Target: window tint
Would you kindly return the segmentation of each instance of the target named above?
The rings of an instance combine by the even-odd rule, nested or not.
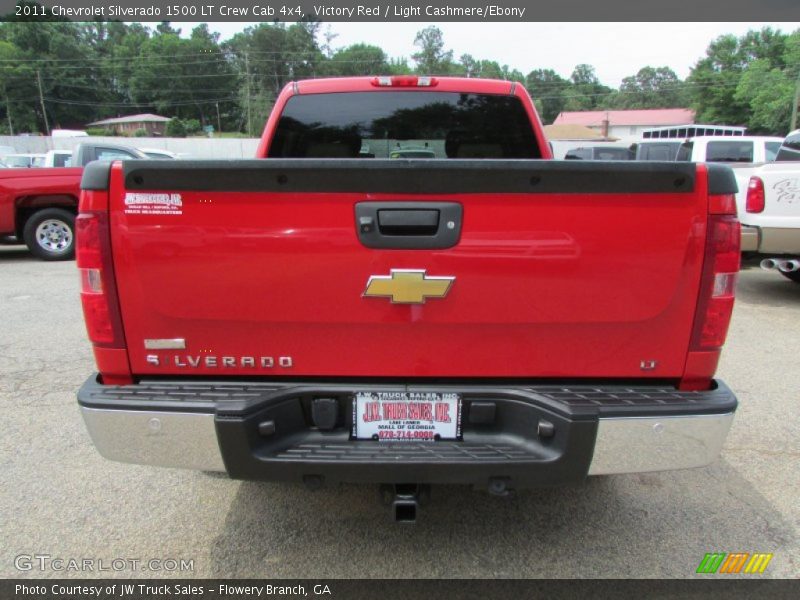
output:
[[[693,142],[684,142],[680,147],[677,153],[676,160],[679,161],[691,161],[692,157],[693,146]]]
[[[172,159],[172,157],[168,155],[162,153],[145,151],[144,153],[147,157],[151,159],[164,160],[168,160]]]
[[[594,150],[594,160],[607,160],[611,161],[628,160],[631,158],[629,149],[625,148],[606,148],[596,147]]]
[[[528,117],[517,97],[443,92],[413,91],[377,91],[303,95],[291,97],[284,109],[269,151],[269,157],[314,158],[520,158],[540,158],[541,154]]]
[[[71,155],[61,154],[54,154],[54,166],[59,167],[64,167],[68,166],[71,162]]]
[[[565,159],[570,160],[588,160],[592,159],[592,150],[587,148],[576,148],[568,151],[565,155]]]
[[[5,161],[8,166],[13,168],[26,167],[26,168],[31,166],[33,161],[31,157],[23,156],[6,156]]]
[[[753,142],[749,141],[718,141],[707,143],[706,162],[753,162]]]
[[[800,131],[787,137],[784,141],[776,157],[776,161],[800,161]]]
[[[637,160],[654,161],[672,161],[676,159],[676,156],[682,142],[655,142],[653,143],[642,143],[638,145],[636,158]]]
[[[765,157],[766,161],[774,161],[781,146],[781,143],[777,142],[765,142]]]
[[[118,149],[97,147],[96,151],[97,155],[97,160],[110,160],[123,159],[138,158],[133,153]]]

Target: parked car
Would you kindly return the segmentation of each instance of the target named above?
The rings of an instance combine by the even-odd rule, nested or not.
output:
[[[39,168],[44,166],[45,158],[45,154],[38,154],[30,153],[28,154],[12,154],[6,155],[3,160],[9,168]]]
[[[123,462],[224,471],[236,479],[305,482],[310,488],[345,482],[386,484],[396,520],[414,521],[420,490],[431,483],[469,484],[502,496],[517,488],[583,481],[589,475],[699,467],[714,462],[724,443],[738,403],[733,392],[714,376],[730,320],[740,259],[734,176],[726,164],[554,161],[526,87],[495,79],[401,76],[309,80],[289,83],[278,96],[254,160],[94,162],[85,169],[80,205],[77,265],[82,275],[81,299],[99,373],[88,374],[77,398],[90,436],[102,456]],[[437,159],[386,160],[391,148],[403,140],[427,140]],[[365,141],[379,157],[355,160]]]
[[[585,146],[578,147],[567,151],[564,158],[567,160],[604,160],[608,161],[627,160],[633,160],[635,157],[635,152],[631,149],[629,145],[603,145]]]
[[[0,238],[7,239],[12,236],[24,242],[35,256],[45,260],[64,260],[74,257],[75,223],[79,193],[79,185],[84,166],[95,160],[132,159],[146,159],[147,156],[134,148],[102,142],[87,142],[79,145],[70,160],[71,167],[62,167],[43,169],[11,168],[0,171]]]
[[[738,183],[737,205],[739,217],[742,223],[742,251],[762,257],[762,267],[776,270],[789,279],[800,283],[800,130],[795,130],[787,136],[776,153],[776,161],[759,164],[731,164]]]

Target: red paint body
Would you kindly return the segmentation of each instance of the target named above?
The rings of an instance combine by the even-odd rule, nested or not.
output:
[[[47,206],[77,207],[80,190],[80,182],[83,168],[79,168],[0,169],[0,235],[14,235],[16,231],[16,217],[19,206],[23,203],[27,206],[33,207],[40,206],[32,199],[41,198]]]
[[[131,377],[154,375],[325,377],[619,378],[688,381],[694,387],[706,386],[716,367],[720,349],[690,352],[703,270],[710,210],[705,169],[700,165],[693,193],[635,194],[469,194],[424,196],[351,193],[183,192],[182,216],[125,215],[123,171],[118,163],[112,168],[109,203],[113,264]],[[459,244],[446,250],[373,250],[361,245],[354,226],[354,203],[383,200],[457,201],[463,205],[464,219]],[[370,275],[388,275],[391,269],[426,269],[429,275],[457,277],[448,296],[418,305],[396,305],[384,299],[361,297]],[[257,156],[265,157],[283,106],[294,92],[381,91],[364,78],[302,82],[284,89],[266,126]],[[496,81],[441,79],[435,90],[514,94],[523,101],[545,158],[551,158],[535,109],[523,86]],[[98,347],[111,381],[124,381],[127,374],[118,351]],[[143,339],[186,338],[186,350],[145,350]],[[240,364],[241,356],[273,358],[276,366],[267,368]],[[90,210],[94,193],[85,193],[80,210]],[[278,366],[279,357],[292,357],[291,367]],[[654,361],[655,368],[642,370],[642,361]],[[222,365],[223,357],[233,357],[236,365]],[[146,357],[159,356],[158,366]]]

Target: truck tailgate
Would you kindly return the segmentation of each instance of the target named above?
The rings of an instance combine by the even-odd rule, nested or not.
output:
[[[629,377],[678,378],[683,373],[700,284],[708,209],[706,171],[688,163],[590,163],[514,160],[272,160],[197,162],[128,161],[111,169],[110,202],[113,256],[131,369],[137,375],[420,377]],[[397,210],[407,202],[460,206],[449,248],[389,247],[366,247],[356,206],[366,201]],[[418,230],[387,230],[387,238],[430,233],[423,222]],[[408,272],[414,281],[405,288],[400,280]],[[443,212],[441,228],[448,228],[450,218]],[[365,296],[371,278],[379,283]]]

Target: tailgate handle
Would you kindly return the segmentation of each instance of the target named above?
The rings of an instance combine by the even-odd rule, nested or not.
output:
[[[355,224],[357,235],[364,246],[371,248],[398,249],[435,249],[448,248],[456,245],[460,237],[463,211],[462,205],[457,202],[424,202],[383,201],[379,202],[360,202],[355,205]]]
[[[438,230],[440,210],[418,209],[407,210],[395,209],[382,210],[378,211],[378,227],[382,235],[435,235]]]

